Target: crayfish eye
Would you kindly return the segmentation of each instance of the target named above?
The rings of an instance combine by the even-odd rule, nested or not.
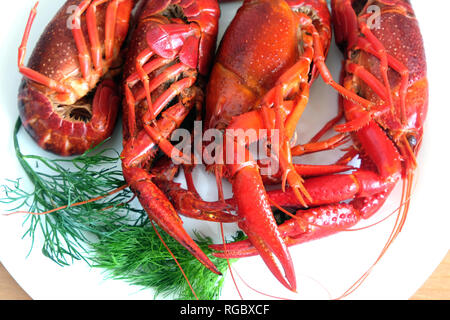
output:
[[[408,135],[407,136],[407,140],[412,149],[414,150],[417,145],[417,139],[415,135],[411,134],[410,134]]]
[[[350,60],[355,60],[358,56],[360,52],[360,50],[350,50],[349,52],[349,56]]]

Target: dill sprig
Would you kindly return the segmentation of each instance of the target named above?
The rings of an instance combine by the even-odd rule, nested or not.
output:
[[[162,295],[182,299],[190,299],[194,297],[186,281],[172,257],[163,245],[149,222],[148,217],[143,209],[137,209],[130,204],[133,194],[129,188],[123,188],[125,184],[121,170],[119,153],[112,149],[104,149],[100,146],[77,157],[51,159],[35,155],[25,155],[21,152],[18,140],[18,133],[22,124],[19,118],[14,129],[14,145],[16,156],[29,179],[31,186],[22,186],[24,179],[10,180],[2,186],[4,197],[0,198],[0,202],[11,207],[8,212],[17,212],[25,208],[28,213],[41,213],[64,207],[63,209],[43,215],[27,214],[24,224],[28,226],[23,236],[31,239],[30,252],[35,244],[36,235],[41,234],[43,239],[42,250],[43,254],[61,266],[70,265],[75,260],[83,260],[93,267],[103,268],[108,276],[117,279],[121,279],[143,288],[153,288],[157,296]],[[177,258],[198,297],[202,299],[218,299],[225,278],[209,271],[182,246],[162,230],[158,229],[165,242]],[[216,265],[224,275],[228,266],[226,260],[214,258],[208,246],[211,240],[196,233],[198,244]],[[92,203],[87,201],[104,195],[110,195]],[[244,236],[239,232],[234,241]]]
[[[99,242],[93,245],[95,252],[93,256],[94,266],[104,269],[110,278],[123,280],[135,285],[152,288],[155,292],[155,298],[161,296],[186,300],[195,298],[186,280],[180,271],[178,266],[148,223],[146,226],[132,226],[123,228],[118,232],[113,232],[110,236],[102,238]],[[219,299],[225,276],[218,276],[207,269],[176,241],[158,228],[164,241],[177,259],[198,298],[202,300]],[[212,261],[224,275],[228,268],[227,260],[216,258],[210,255],[211,251],[207,246],[213,242],[208,238],[196,233],[196,241],[204,252],[209,255]]]
[[[73,207],[75,203],[85,201],[108,193],[124,185],[122,173],[117,167],[119,160],[119,155],[109,148],[101,151],[97,148],[77,157],[51,159],[34,155],[24,155],[20,149],[17,137],[22,123],[18,120],[15,127],[14,136],[14,144],[16,156],[32,185],[32,192],[27,191],[21,185],[20,179],[3,186],[5,198],[0,199],[1,204],[15,205],[10,212],[26,207],[28,212],[35,213],[46,212],[60,207],[67,206],[67,208],[50,214],[40,215],[27,215],[25,223],[29,225],[24,235],[31,237],[33,245],[38,229],[43,237],[42,253],[60,265],[69,265],[75,260],[86,260],[86,245],[92,241],[91,236],[99,237],[104,235],[103,228],[130,222],[128,215],[122,213],[133,209],[127,203],[132,197],[131,191],[126,189],[102,200]],[[40,171],[34,170],[30,162],[34,162],[35,167]]]

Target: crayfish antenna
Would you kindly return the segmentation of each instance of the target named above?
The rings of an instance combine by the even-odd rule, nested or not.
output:
[[[199,299],[195,291],[192,286],[192,285],[182,267],[178,261],[175,256],[166,243],[158,231],[153,221],[150,221],[153,228],[158,237],[163,245],[169,253],[177,265],[186,281],[190,289],[196,300],[200,300]]]
[[[357,290],[362,284],[365,280],[370,274],[373,269],[379,262],[400,233],[405,223],[409,209],[412,189],[414,177],[414,173],[411,171],[409,171],[405,180],[403,183],[401,200],[401,204],[398,210],[398,214],[393,228],[386,243],[381,252],[375,261],[363,275],[356,281],[352,285],[349,289],[348,289],[339,297],[336,299],[342,299],[348,296]]]
[[[222,180],[223,178],[223,166],[221,165],[216,165],[214,170],[216,182],[218,193],[218,198],[220,202],[225,202],[225,198],[224,196]]]

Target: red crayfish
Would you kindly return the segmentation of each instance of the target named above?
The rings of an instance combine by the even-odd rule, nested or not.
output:
[[[295,194],[296,202],[300,206],[312,201],[311,194],[305,187],[303,181],[292,161],[293,152],[290,142],[294,135],[297,124],[308,102],[310,85],[320,72],[328,72],[324,63],[331,39],[331,26],[330,15],[325,1],[245,1],[227,30],[220,46],[208,86],[206,110],[206,124],[208,128],[218,128],[226,131],[238,129],[259,129],[279,130],[280,142],[271,141],[271,152],[275,153],[280,169],[283,184],[287,183]],[[235,206],[238,214],[242,219],[239,225],[271,271],[280,282],[292,290],[296,290],[296,280],[293,263],[285,241],[278,228],[272,212],[272,204],[267,194],[257,161],[248,153],[243,161],[236,160],[233,164],[215,167],[216,175],[228,177],[232,182]],[[233,256],[235,245],[228,246],[222,256]],[[238,142],[236,138],[235,144],[243,143],[247,145],[255,141]],[[272,41],[259,41],[270,37]],[[278,265],[277,259],[283,269],[284,274]]]
[[[177,168],[170,164],[159,171],[153,167],[158,150],[162,150],[169,158],[176,156],[190,162],[190,160],[173,146],[169,140],[174,130],[179,128],[191,111],[198,111],[200,118],[204,99],[204,90],[216,44],[220,11],[216,0],[188,1],[144,1],[138,17],[137,25],[132,35],[124,68],[124,85],[125,98],[123,111],[124,115],[124,149],[122,153],[122,166],[125,179],[139,199],[151,220],[155,222],[179,242],[210,270],[216,273],[221,273],[184,229],[178,213],[201,219],[226,222],[235,222],[237,217],[221,212],[223,206],[211,205],[200,200],[197,194],[182,189],[171,181]],[[162,163],[167,163],[163,158]]]
[[[341,133],[351,133],[355,145],[338,163],[344,164],[358,155],[361,159],[361,167],[348,174],[327,174],[305,180],[303,185],[311,197],[306,199],[308,208],[301,205],[293,188],[268,191],[266,218],[271,216],[269,204],[275,204],[279,208],[298,209],[295,216],[278,226],[276,236],[283,245],[289,246],[324,237],[349,228],[378,212],[399,180],[404,179],[399,218],[385,248],[397,237],[405,221],[408,210],[417,155],[422,141],[423,128],[428,106],[428,89],[424,48],[418,24],[408,0],[371,1],[332,0],[333,18],[337,45],[342,49],[346,59],[343,66],[341,81],[342,87],[333,82],[329,75],[323,74],[325,82],[333,86],[340,94],[340,115],[329,123],[334,125],[341,115],[345,115],[346,123],[334,127]],[[265,253],[249,236],[249,240],[225,245],[213,245],[214,249],[219,250],[216,256],[232,258],[261,254],[264,258]],[[373,16],[372,8],[378,9],[378,28],[372,28],[367,21]],[[233,201],[240,207],[239,195],[235,194]],[[286,255],[284,248],[278,253]],[[247,1],[250,5],[256,1]],[[366,278],[367,272],[360,280]]]
[[[18,60],[19,71],[25,76],[19,91],[19,109],[22,122],[25,128],[39,145],[46,150],[65,156],[83,153],[108,138],[114,129],[120,102],[117,86],[112,79],[120,58],[122,45],[128,33],[131,13],[135,0],[99,0],[87,1],[71,0],[66,2],[43,32],[29,60],[28,66],[24,65],[27,42],[36,13],[37,4],[32,9],[19,51]]]

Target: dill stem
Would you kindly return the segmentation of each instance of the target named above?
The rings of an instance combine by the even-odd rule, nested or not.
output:
[[[94,202],[105,198],[121,191],[125,189],[130,185],[126,184],[104,195],[93,198],[92,199],[79,202],[73,204],[67,205],[62,206],[45,212],[38,212],[18,211],[14,212],[6,214],[5,213],[6,216],[23,213],[24,214],[37,215],[35,216],[41,215],[45,215],[59,211],[66,209],[70,207],[72,208]]]

